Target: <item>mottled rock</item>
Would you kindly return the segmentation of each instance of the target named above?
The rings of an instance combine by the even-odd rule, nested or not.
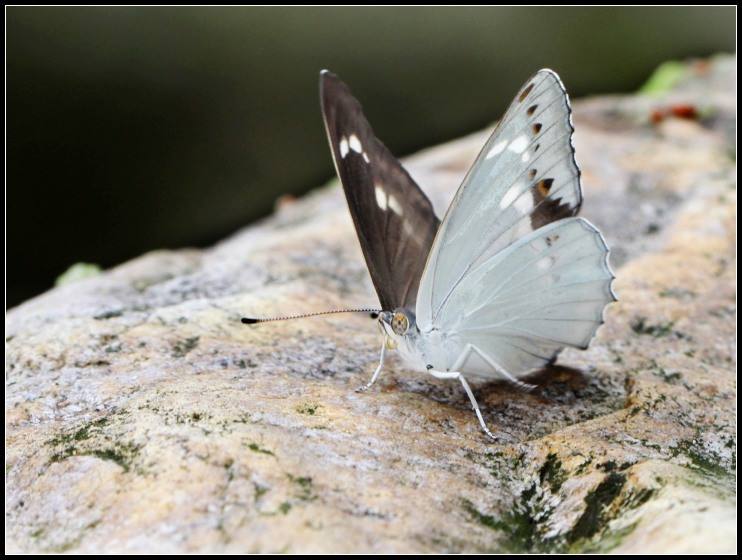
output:
[[[278,208],[275,215],[207,250],[157,251],[93,277],[64,284],[8,312],[6,324],[6,550],[30,552],[455,552],[516,551],[730,552],[736,550],[736,283],[735,58],[722,57],[688,64],[668,92],[587,99],[575,102],[576,145],[587,197],[583,214],[602,229],[611,247],[620,302],[609,307],[605,323],[588,351],[564,351],[556,366],[531,377],[538,389],[529,394],[497,381],[475,387],[487,421],[503,441],[487,442],[459,385],[407,371],[393,358],[376,388],[362,395],[353,391],[375,368],[380,338],[375,322],[364,316],[338,316],[248,327],[240,324],[239,316],[377,304],[340,189],[334,184]],[[489,130],[410,157],[408,165],[441,215]],[[681,111],[671,111],[678,103],[693,106],[697,116]]]

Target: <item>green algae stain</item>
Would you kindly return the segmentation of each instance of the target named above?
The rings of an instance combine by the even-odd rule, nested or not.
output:
[[[313,501],[318,497],[314,494],[313,485],[313,481],[311,477],[301,476],[295,476],[291,474],[287,474],[287,476],[291,482],[295,484],[297,488],[296,498],[302,501]]]
[[[639,316],[631,322],[631,327],[634,332],[639,335],[646,335],[658,338],[667,336],[673,333],[674,322],[670,321],[653,324],[649,323],[646,317]]]
[[[138,454],[140,447],[132,443],[126,443],[104,448],[81,449],[75,446],[69,446],[51,456],[48,463],[60,462],[72,456],[92,456],[102,460],[114,462],[122,468],[125,473],[130,471],[131,466]]]
[[[88,263],[80,262],[72,265],[63,273],[55,279],[55,286],[60,286],[69,284],[92,277],[97,276],[101,273],[101,269],[100,265]]]
[[[627,526],[616,530],[608,531],[602,535],[600,539],[596,541],[590,541],[582,543],[582,546],[572,551],[585,554],[600,553],[605,553],[610,552],[619,546],[623,542],[625,538],[633,532],[640,522],[637,521]]]
[[[296,411],[301,414],[313,416],[316,414],[320,407],[320,405],[312,403],[306,403],[296,407]]]
[[[535,484],[521,496],[520,500],[513,504],[511,509],[498,518],[481,512],[468,500],[464,500],[463,505],[464,510],[471,516],[473,520],[488,528],[503,533],[503,538],[499,552],[522,553],[556,551],[555,541],[545,540],[538,534],[538,525],[537,516],[533,506],[529,503],[535,489]]]
[[[575,543],[581,539],[586,539],[594,536],[605,526],[608,520],[605,514],[607,508],[620,493],[626,481],[626,475],[622,473],[612,472],[592,491],[588,493],[585,499],[586,509],[566,537],[567,542]]]
[[[656,68],[656,69],[645,83],[639,88],[639,93],[652,96],[660,96],[665,93],[671,91],[688,73],[688,68],[686,64],[678,61],[666,61]]]
[[[539,471],[539,478],[542,484],[547,483],[552,493],[557,493],[566,479],[568,474],[562,469],[561,459],[560,461],[555,453],[550,453]]]
[[[73,432],[69,433],[63,433],[56,436],[47,442],[48,444],[53,446],[69,444],[75,442],[79,442],[87,440],[97,431],[108,423],[109,419],[107,418],[100,418],[84,425]]]
[[[282,502],[279,506],[278,511],[284,515],[289,514],[287,513],[291,510],[292,506],[289,502]]]
[[[174,344],[172,350],[172,356],[177,358],[181,358],[197,347],[200,337],[198,336],[194,336],[179,341]]]
[[[535,482],[524,491],[502,515],[496,516],[479,511],[470,500],[463,500],[463,509],[474,521],[503,535],[496,552],[519,553],[564,553],[608,551],[618,546],[634,529],[638,522],[623,528],[614,530],[609,528],[609,524],[617,515],[646,503],[654,494],[655,489],[645,489],[624,491],[627,479],[626,473],[615,471],[631,465],[606,465],[607,476],[584,497],[584,511],[568,532],[547,538],[550,519],[553,513],[549,501],[539,498],[539,483]],[[538,472],[541,487],[548,496],[558,491],[569,475],[562,468],[561,462],[555,454],[550,454]]]
[[[256,443],[252,442],[247,445],[247,448],[256,453],[264,454],[266,455],[275,456],[275,454],[271,451],[267,449],[261,447]]]
[[[261,485],[257,483],[253,483],[255,493],[254,494],[254,502],[258,502],[269,490],[269,488]]]
[[[680,372],[676,371],[667,370],[662,367],[655,364],[655,366],[651,370],[652,374],[671,384],[673,384],[681,380],[682,380],[682,375]]]
[[[49,459],[48,464],[59,462],[73,456],[91,456],[118,464],[125,472],[129,471],[132,464],[139,452],[140,446],[130,443],[116,443],[98,447],[90,441],[102,435],[103,427],[109,423],[109,418],[100,418],[84,425],[71,432],[59,434],[46,443],[56,449]]]
[[[734,471],[737,462],[733,460],[731,465],[726,466],[722,458],[715,453],[705,450],[702,444],[697,439],[680,441],[675,447],[671,448],[671,453],[673,457],[682,455],[689,460],[688,468],[697,472],[700,474],[712,479],[727,478],[734,475]]]

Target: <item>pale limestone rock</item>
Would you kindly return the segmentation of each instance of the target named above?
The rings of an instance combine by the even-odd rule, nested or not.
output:
[[[409,372],[393,359],[376,387],[364,395],[353,392],[375,368],[380,340],[375,322],[364,316],[342,316],[248,327],[239,323],[240,316],[377,304],[341,192],[335,184],[279,209],[272,217],[205,251],[154,252],[92,278],[61,286],[8,312],[6,323],[6,550],[29,552],[434,552],[537,551],[728,552],[736,550],[736,372],[735,305],[736,284],[735,59],[721,57],[691,65],[676,88],[658,97],[634,96],[596,98],[575,102],[576,145],[587,199],[582,213],[602,229],[612,249],[619,298],[588,352],[564,351],[557,367],[532,377],[539,389],[528,395],[504,383],[487,383],[476,388],[486,419],[503,440],[495,445],[484,438],[460,385]],[[489,130],[415,155],[407,162],[441,215]],[[652,125],[650,111],[676,103],[691,103],[701,111],[701,121],[671,119]]]

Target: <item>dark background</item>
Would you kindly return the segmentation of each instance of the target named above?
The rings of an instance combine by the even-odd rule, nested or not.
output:
[[[479,129],[498,118],[524,79],[544,65],[558,70],[572,96],[635,90],[664,60],[708,55],[720,51],[735,52],[736,8],[38,8],[6,7],[6,217],[6,306],[12,306],[52,286],[55,278],[74,262],[85,261],[108,267],[152,249],[208,245],[270,212],[280,194],[305,192],[333,177],[333,170],[320,116],[317,87],[319,69],[331,68],[353,87],[376,130],[398,156]]]

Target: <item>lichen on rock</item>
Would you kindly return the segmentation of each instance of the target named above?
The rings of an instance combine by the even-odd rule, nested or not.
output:
[[[486,419],[502,438],[495,444],[484,438],[459,385],[410,372],[393,359],[375,389],[361,395],[354,392],[375,367],[380,339],[374,321],[362,316],[338,316],[254,326],[240,325],[240,316],[374,304],[375,298],[340,189],[334,183],[280,209],[272,216],[207,250],[157,251],[97,275],[61,285],[7,313],[6,328],[6,550],[25,552],[590,552],[733,552],[736,548],[736,283],[735,58],[716,57],[673,67],[673,80],[656,80],[650,94],[590,98],[574,102],[577,157],[583,169],[584,215],[599,226],[611,246],[619,302],[609,307],[605,322],[588,351],[564,351],[555,366],[529,379],[539,388],[528,394],[498,381],[474,387]],[[409,157],[406,163],[441,215],[489,130]],[[653,111],[681,103],[699,108],[694,118],[652,118]]]

